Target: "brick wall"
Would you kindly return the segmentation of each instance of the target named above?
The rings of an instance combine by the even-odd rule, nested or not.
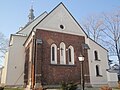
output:
[[[81,50],[82,52],[82,48],[81,44],[84,43],[85,43],[85,38],[83,36],[79,36],[75,35],[61,33],[48,31],[46,30],[41,30],[37,29],[36,32],[35,38],[38,39],[42,39],[43,41],[44,42],[40,45],[37,45],[37,62],[39,63],[36,63],[37,67],[37,72],[40,76],[41,78],[42,84],[47,85],[52,85],[50,84],[56,85],[54,84],[59,84],[63,81],[68,82],[68,83],[73,82],[75,83],[80,81],[80,63],[78,59],[78,55],[79,57]],[[50,57],[51,53],[50,55],[51,44],[55,43],[57,45],[57,49],[58,47],[59,49],[61,41],[62,42],[64,42],[66,46],[66,50],[71,44],[74,48],[74,56],[75,64],[73,65],[68,65],[68,61],[66,64],[67,65],[61,65],[60,62],[60,52],[61,51],[57,50],[57,63],[58,64],[54,65],[50,63],[51,55]],[[89,76],[89,72],[88,57],[87,50],[85,50],[84,53],[85,58],[84,65],[84,73]],[[87,82],[90,82],[90,78],[88,77],[86,78],[85,78]],[[38,77],[37,82],[39,82],[39,75]],[[67,55],[67,50],[66,53]],[[67,56],[66,59],[67,61]]]

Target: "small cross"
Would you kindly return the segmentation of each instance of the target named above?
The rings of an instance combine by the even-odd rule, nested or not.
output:
[[[63,50],[65,49],[61,48],[60,51],[61,49],[61,56],[63,56]]]

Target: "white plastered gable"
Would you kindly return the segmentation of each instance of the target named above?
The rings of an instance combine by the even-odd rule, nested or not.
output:
[[[50,12],[42,22],[41,20],[41,24],[40,22],[37,27],[34,29],[40,29],[52,31],[64,33],[66,33],[78,35],[85,36],[85,33],[84,32],[72,16],[62,3],[61,3],[54,9],[52,9],[54,10]],[[62,30],[60,27],[60,25],[63,25],[64,27]]]

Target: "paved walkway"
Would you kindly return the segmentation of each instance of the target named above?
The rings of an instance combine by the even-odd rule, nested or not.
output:
[[[85,88],[85,90],[100,90],[100,88]]]
[[[85,90],[102,90],[99,88],[85,88]],[[120,89],[116,88],[112,88],[112,90],[120,90]]]
[[[85,87],[84,90],[100,90],[100,88],[96,87],[92,88],[94,87]],[[77,90],[81,90],[79,86]]]
[[[98,88],[86,88],[83,90],[101,90]],[[78,89],[76,90],[80,90],[82,89]]]

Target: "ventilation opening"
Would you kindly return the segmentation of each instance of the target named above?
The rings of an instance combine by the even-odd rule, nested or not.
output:
[[[64,26],[62,25],[59,26],[61,27],[59,28],[64,29]]]

